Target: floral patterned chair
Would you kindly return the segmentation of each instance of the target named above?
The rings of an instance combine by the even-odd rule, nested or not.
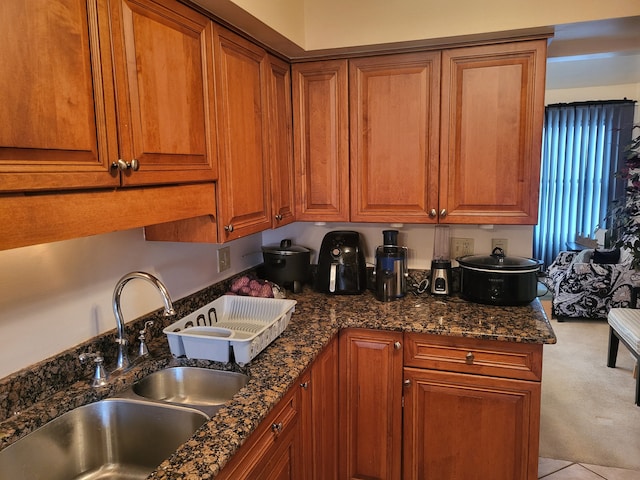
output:
[[[612,252],[600,252],[596,250],[587,249],[580,252],[561,251],[547,270],[547,277],[542,279],[553,295],[552,306],[553,315],[560,321],[567,317],[572,318],[589,318],[606,320],[610,308],[626,308],[630,306],[632,287],[640,285],[640,272],[631,268],[632,257],[630,253],[624,249]]]

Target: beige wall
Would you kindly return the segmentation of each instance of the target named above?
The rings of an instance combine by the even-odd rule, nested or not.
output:
[[[566,88],[562,89],[546,90],[545,95],[545,105],[557,103],[566,103],[582,101],[598,100],[618,100],[626,98],[632,100],[640,101],[640,83],[634,84],[608,85],[602,86],[578,88]],[[634,124],[640,124],[640,106],[636,102],[634,114]]]
[[[427,39],[537,27],[610,18],[640,15],[640,0],[536,0],[459,0],[455,2],[415,0],[280,0],[276,1],[252,0],[232,0],[239,6],[305,49],[309,50]],[[302,5],[305,12],[301,15],[300,10]],[[302,17],[305,26],[299,25]]]

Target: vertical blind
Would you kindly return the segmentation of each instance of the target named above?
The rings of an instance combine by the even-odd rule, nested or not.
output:
[[[574,241],[577,234],[591,236],[597,228],[603,224],[610,201],[624,194],[624,187],[615,175],[624,159],[625,147],[630,144],[635,101],[621,100],[601,102],[586,102],[550,105],[546,107],[543,134],[539,212],[538,224],[534,227],[533,250],[534,257],[543,261],[547,267],[561,250],[566,250],[566,243]]]

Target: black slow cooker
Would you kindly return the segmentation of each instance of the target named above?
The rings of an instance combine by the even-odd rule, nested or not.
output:
[[[310,250],[305,247],[293,245],[290,239],[283,239],[280,244],[263,246],[262,248],[264,263],[264,270],[265,278],[293,291],[295,293],[300,293],[304,284],[309,281],[310,273]]]
[[[493,305],[508,306],[526,305],[537,297],[538,273],[542,262],[536,259],[519,257],[507,257],[501,248],[496,247],[490,255],[468,255],[457,258],[461,268],[461,296],[465,299],[474,302]]]

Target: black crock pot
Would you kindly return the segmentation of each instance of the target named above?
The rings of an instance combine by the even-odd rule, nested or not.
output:
[[[264,275],[266,279],[291,290],[295,293],[300,293],[304,283],[308,282],[310,275],[310,250],[305,247],[293,245],[290,239],[283,239],[280,244],[263,246],[262,248],[264,264]]]
[[[542,262],[538,260],[529,258],[505,256],[502,248],[496,247],[490,255],[469,255],[457,258],[461,268],[461,296],[470,301],[492,305],[509,306],[526,305],[537,297],[538,273]]]

